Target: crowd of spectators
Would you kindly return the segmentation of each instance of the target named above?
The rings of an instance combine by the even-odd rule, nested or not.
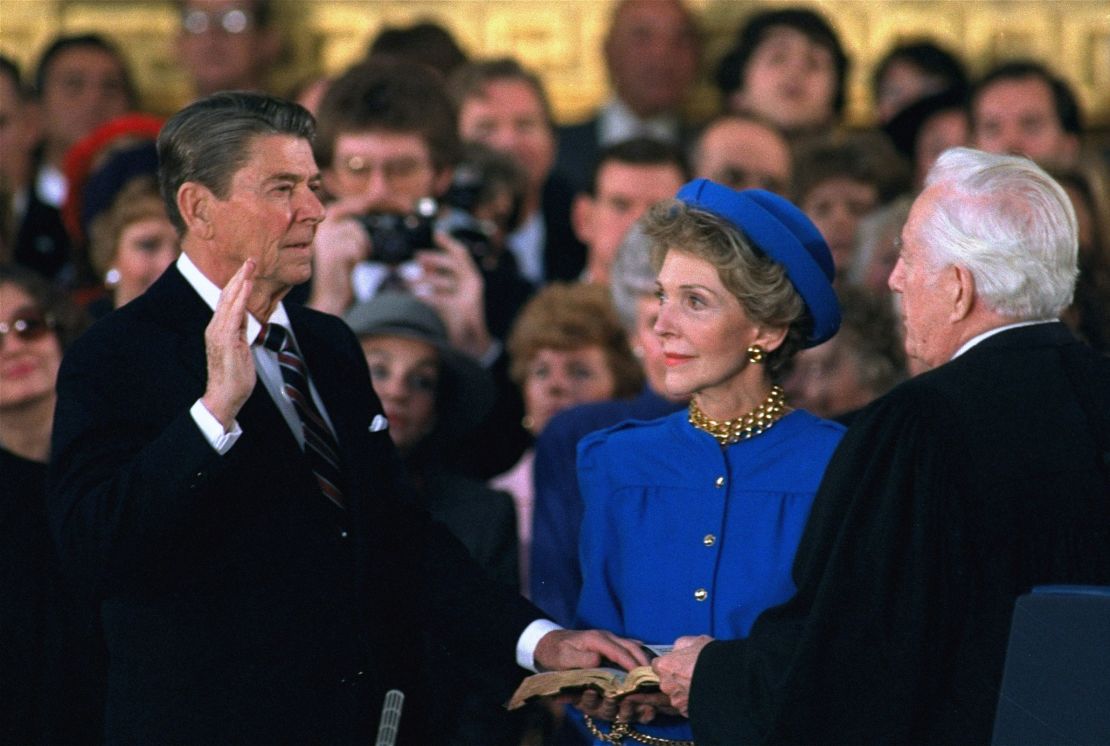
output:
[[[316,155],[328,215],[316,230],[313,278],[288,299],[344,318],[363,344],[375,388],[393,425],[392,435],[426,508],[448,525],[495,578],[522,589],[559,622],[572,625],[581,577],[576,562],[582,499],[572,473],[578,439],[625,418],[657,418],[686,404],[663,391],[654,325],[659,302],[640,219],[693,176],[740,189],[764,189],[790,199],[813,221],[830,247],[844,322],[836,338],[801,353],[776,375],[792,406],[847,423],[856,411],[917,371],[906,365],[894,297],[887,287],[910,202],[939,153],[955,145],[1029,157],[1050,171],[1071,198],[1080,225],[1078,286],[1063,320],[1090,346],[1110,352],[1110,201],[1105,164],[1084,141],[1083,112],[1067,80],[1034,59],[1001,60],[979,73],[926,34],[891,48],[871,74],[875,126],[849,129],[842,119],[851,53],[834,20],[804,5],[754,12],[719,59],[706,59],[698,15],[681,0],[622,0],[616,3],[602,51],[612,93],[584,122],[556,122],[540,72],[512,58],[475,59],[442,27],[430,22],[383,30],[356,64],[333,76],[312,76],[286,94],[317,115]],[[178,256],[178,230],[158,191],[154,141],[162,120],[146,113],[126,59],[105,35],[83,34],[52,39],[29,70],[0,59],[0,424],[4,514],[40,501],[53,401],[49,384],[70,336],[82,327],[72,303],[97,319],[141,295]],[[281,50],[269,0],[178,0],[177,50],[198,97],[226,89],[261,90]],[[57,581],[45,545],[26,536],[43,528],[41,515],[26,513],[15,546],[26,544],[40,588],[21,583],[28,601],[19,613],[0,612],[0,640],[24,638],[12,667],[38,682],[47,587]],[[555,739],[558,711],[521,719],[458,717],[473,706],[453,700],[442,725],[446,743],[520,743],[525,730]],[[692,122],[683,115],[700,70],[710,70],[720,95],[719,111],[707,121]],[[0,697],[0,742],[31,736],[9,727],[10,708],[30,706],[16,695]]]

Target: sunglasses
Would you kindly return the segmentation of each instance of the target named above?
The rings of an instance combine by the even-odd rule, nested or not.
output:
[[[0,321],[0,343],[9,333],[13,334],[24,342],[31,342],[42,338],[55,328],[55,322],[51,317],[30,309],[22,309],[16,312],[16,317],[10,322]]]

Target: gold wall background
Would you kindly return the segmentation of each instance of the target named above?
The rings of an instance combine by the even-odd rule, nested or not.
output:
[[[1110,0],[699,0],[686,0],[700,17],[706,36],[705,78],[689,106],[695,119],[711,114],[718,103],[708,77],[744,17],[755,8],[803,4],[819,9],[831,20],[853,57],[846,119],[853,125],[868,124],[870,117],[869,77],[876,62],[889,47],[900,40],[929,36],[964,56],[975,76],[1000,59],[1026,55],[1047,63],[1071,82],[1082,102],[1088,126],[1110,130]],[[362,56],[370,41],[383,26],[433,19],[448,27],[472,57],[514,55],[543,76],[561,122],[582,117],[607,96],[607,82],[599,50],[614,0],[277,0],[279,21],[287,38],[286,55],[273,74],[274,90],[281,91],[315,72],[335,73]],[[170,0],[0,0],[0,49],[28,70],[55,34],[96,31],[115,39],[131,61],[146,109],[169,114],[188,99],[188,87],[172,53],[178,19]]]

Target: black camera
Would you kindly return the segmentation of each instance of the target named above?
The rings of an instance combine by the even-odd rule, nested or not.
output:
[[[442,200],[443,204],[449,208],[441,218],[438,227],[466,246],[474,258],[480,263],[487,259],[493,259],[497,253],[494,246],[497,227],[486,220],[479,220],[473,214],[483,201],[490,199],[491,188],[479,164],[464,161],[455,168],[452,181]]]
[[[363,215],[356,218],[369,235],[371,243],[371,259],[390,265],[398,265],[413,259],[415,251],[434,248],[433,233],[437,209],[435,200],[428,198],[419,200],[415,212],[408,214],[378,213]]]

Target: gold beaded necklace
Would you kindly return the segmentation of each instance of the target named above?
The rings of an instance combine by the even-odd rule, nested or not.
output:
[[[695,427],[712,435],[722,447],[750,438],[763,432],[768,429],[786,413],[784,392],[781,386],[774,385],[766,399],[752,411],[733,419],[720,421],[709,418],[697,405],[695,400],[691,399],[689,406],[689,422]]]

